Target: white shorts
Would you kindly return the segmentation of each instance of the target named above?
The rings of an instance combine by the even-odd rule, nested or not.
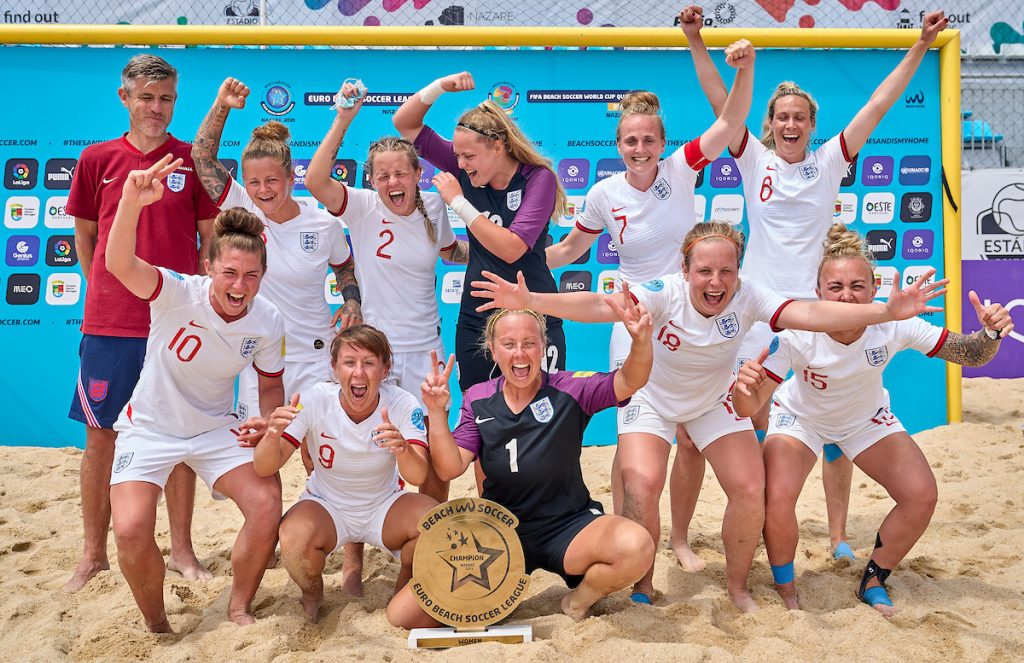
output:
[[[662,417],[641,394],[637,392],[627,406],[618,408],[618,435],[629,433],[647,433],[655,435],[670,443],[675,436],[677,424],[682,424],[696,447],[701,452],[714,441],[730,433],[754,430],[749,418],[736,416],[728,395],[705,412],[687,421],[674,421]]]
[[[283,377],[285,392],[285,402],[290,401],[291,396],[296,393],[302,394],[319,382],[335,380],[329,361],[329,356],[325,355],[325,361],[309,362],[285,362]],[[258,383],[258,374],[250,364],[239,376],[236,411],[240,419],[244,421],[250,415],[256,416],[260,415]]]
[[[180,463],[186,463],[205,482],[215,499],[225,499],[213,489],[218,479],[237,467],[253,462],[254,449],[240,447],[237,438],[238,422],[189,438],[181,438],[154,432],[135,426],[120,431],[115,442],[115,456],[111,476],[111,485],[133,481],[142,481],[158,485],[162,490],[173,468]]]
[[[609,346],[609,370],[615,370],[621,367],[625,359],[629,355],[631,348],[632,340],[622,321],[613,323]]]
[[[769,324],[759,321],[755,321],[741,342],[738,354],[736,368],[737,372],[744,362],[757,357],[763,349],[769,347],[776,334],[771,328]]]
[[[413,395],[419,401],[421,397],[421,386],[433,368],[431,361],[431,349],[406,352],[393,352],[391,370],[384,382],[397,386]],[[447,359],[440,341],[434,349],[442,368]]]
[[[770,411],[767,437],[774,435],[786,435],[797,439],[803,443],[816,455],[820,455],[825,444],[835,444],[851,460],[880,440],[891,434],[905,431],[904,427],[895,415],[887,408],[882,408],[872,417],[861,425],[852,429],[843,436],[827,435],[820,432],[808,421],[793,414],[783,406],[773,403]]]
[[[349,508],[342,508],[309,491],[308,485],[296,502],[313,501],[323,507],[331,517],[335,527],[337,540],[334,550],[337,550],[347,543],[356,542],[367,543],[388,551],[398,559],[401,551],[385,548],[382,538],[383,527],[387,515],[391,507],[397,500],[409,492],[401,489],[393,493],[369,510],[356,510]]]

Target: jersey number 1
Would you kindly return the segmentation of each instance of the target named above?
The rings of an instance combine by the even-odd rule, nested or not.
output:
[[[517,438],[514,438],[504,446],[509,452],[509,457],[510,471],[517,474],[519,470],[518,465],[518,461]]]

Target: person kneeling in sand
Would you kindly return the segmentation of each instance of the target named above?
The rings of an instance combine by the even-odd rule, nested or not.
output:
[[[113,428],[118,432],[111,478],[110,501],[119,564],[150,631],[171,632],[163,601],[164,559],[154,539],[157,502],[171,472],[179,462],[188,465],[209,485],[215,497],[232,499],[246,517],[231,552],[233,577],[228,616],[239,625],[255,622],[249,607],[274,549],[281,510],[280,482],[276,476],[258,476],[253,468],[253,451],[240,432],[234,409],[234,380],[250,364],[257,366],[261,407],[265,413],[284,400],[282,344],[285,325],[277,308],[257,294],[266,268],[266,248],[260,236],[264,223],[241,207],[227,210],[216,217],[205,270],[209,276],[190,276],[155,267],[136,255],[136,230],[142,209],[160,200],[164,193],[162,181],[180,167],[183,162],[168,155],[148,169],[128,173],[109,235],[105,266],[131,293],[150,302],[151,325],[140,379]]]
[[[382,382],[391,370],[392,350],[384,334],[370,325],[354,325],[335,334],[330,347],[331,364],[338,383],[321,382],[303,395],[295,394],[288,405],[277,408],[268,420],[266,433],[255,448],[255,469],[262,476],[274,476],[305,438],[315,465],[302,494],[280,523],[281,556],[285,567],[302,592],[302,605],[310,621],[316,624],[324,597],[323,573],[328,555],[348,543],[364,542],[392,552],[401,562],[394,596],[386,609],[390,624],[406,628],[438,626],[419,606],[408,586],[421,518],[438,503],[428,495],[406,492],[399,480],[418,486],[428,477],[425,416],[415,397],[402,389]]]
[[[428,409],[432,460],[441,479],[450,480],[464,473],[472,461],[478,458],[485,475],[482,496],[509,509],[519,520],[517,532],[523,547],[527,573],[539,568],[560,575],[572,590],[561,600],[562,611],[574,619],[583,619],[592,605],[600,599],[639,580],[653,563],[654,542],[643,527],[621,516],[604,514],[601,504],[593,500],[583,479],[580,461],[583,431],[592,416],[601,410],[623,404],[647,381],[652,365],[652,322],[644,307],[633,303],[625,286],[626,310],[610,299],[608,303],[624,323],[633,345],[621,368],[610,373],[560,371],[549,375],[541,370],[547,345],[544,317],[530,310],[500,310],[489,317],[485,329],[485,347],[501,370],[500,377],[472,386],[464,395],[459,425],[452,434],[445,411],[449,396],[448,382],[455,361],[452,355],[442,371],[435,369],[422,387],[422,400]]]

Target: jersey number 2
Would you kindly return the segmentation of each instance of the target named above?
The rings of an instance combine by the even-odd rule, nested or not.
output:
[[[376,255],[379,257],[390,260],[393,257],[389,254],[384,252],[384,249],[394,241],[395,237],[394,233],[389,229],[384,229],[379,233],[379,237],[386,240],[377,248]]]

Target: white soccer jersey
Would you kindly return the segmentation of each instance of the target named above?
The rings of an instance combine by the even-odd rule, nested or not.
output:
[[[815,297],[814,289],[817,270],[822,254],[822,243],[833,222],[834,210],[840,186],[850,160],[842,134],[835,136],[799,163],[790,164],[768,149],[747,131],[738,155],[734,155],[742,177],[749,231],[742,274],[791,298],[811,299]]]
[[[376,446],[372,438],[375,427],[382,423],[381,409],[386,407],[389,419],[409,442],[427,447],[424,413],[416,398],[404,390],[389,384],[381,384],[379,404],[375,412],[361,423],[354,423],[339,404],[339,384],[321,382],[301,396],[302,409],[284,432],[283,437],[297,447],[305,436],[315,469],[307,481],[307,490],[334,505],[354,511],[371,510],[382,500],[400,488],[400,479],[394,455],[387,449]]]
[[[781,383],[791,368],[795,372],[775,393],[774,399],[792,413],[808,421],[820,432],[841,438],[852,429],[861,427],[882,408],[889,407],[889,395],[883,386],[883,371],[896,353],[906,348],[912,348],[931,356],[938,352],[946,340],[949,331],[916,318],[867,326],[861,338],[849,345],[840,344],[825,333],[786,330],[778,335],[778,348],[762,364],[771,378]]]
[[[331,325],[332,314],[323,294],[323,282],[329,266],[342,266],[350,260],[350,253],[342,225],[334,217],[322,210],[299,202],[299,216],[282,223],[272,222],[262,213],[239,182],[231,180],[220,204],[221,208],[242,207],[256,214],[264,223],[268,265],[260,292],[279,308],[286,321],[286,357],[290,362],[314,362],[324,360],[334,331]]]
[[[685,422],[703,413],[719,402],[730,388],[740,341],[753,322],[760,320],[774,325],[782,310],[791,301],[752,281],[744,281],[724,311],[714,318],[707,318],[695,309],[689,298],[689,287],[680,272],[643,284],[630,292],[650,310],[654,325],[654,362],[650,378],[641,391],[662,417],[679,422]]]
[[[595,235],[607,230],[616,248],[619,258],[618,276],[633,286],[679,270],[682,262],[681,248],[685,235],[695,224],[694,191],[700,164],[696,170],[687,163],[684,145],[658,164],[658,173],[654,183],[647,191],[639,191],[626,181],[625,173],[620,173],[596,183],[587,194],[584,210],[575,224],[581,230]]]
[[[422,214],[417,210],[405,217],[395,214],[384,205],[376,191],[347,187],[346,204],[338,213],[347,225],[356,257],[355,268],[362,298],[362,312],[365,322],[384,331],[395,353],[434,349],[440,336],[440,319],[435,288],[435,270],[440,250],[452,247],[456,240],[448,220],[446,207],[439,195],[431,193],[420,194],[437,237],[435,242],[429,241]]]
[[[134,425],[182,438],[192,437],[222,426],[234,417],[234,382],[241,371],[251,364],[262,374],[270,376],[281,375],[284,367],[282,352],[284,324],[279,310],[260,294],[253,299],[246,315],[232,322],[226,322],[214,310],[210,301],[210,277],[179,274],[166,268],[158,268],[159,282],[150,300],[151,326],[146,348],[146,357],[138,384],[114,428],[120,431]]]

